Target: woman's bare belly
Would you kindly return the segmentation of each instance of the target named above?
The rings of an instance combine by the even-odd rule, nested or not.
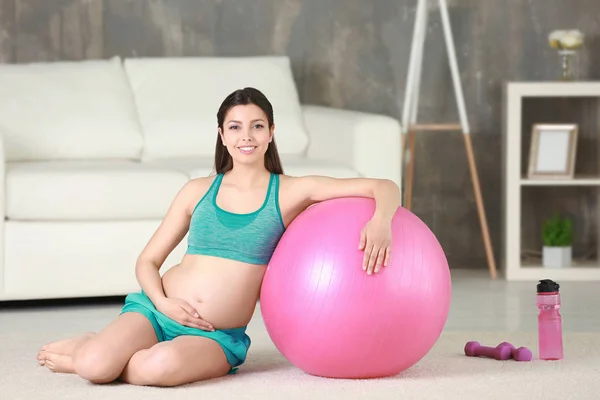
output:
[[[181,263],[167,270],[162,277],[163,288],[166,296],[170,298],[178,298],[187,302],[198,311],[202,319],[206,320],[216,329],[229,329],[246,326],[252,318],[260,293],[260,289],[266,266],[248,264],[236,261],[201,255],[194,255],[186,254]]]

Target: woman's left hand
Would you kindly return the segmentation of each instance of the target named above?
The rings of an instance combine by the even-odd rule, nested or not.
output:
[[[379,272],[382,266],[388,266],[391,254],[392,232],[391,219],[387,219],[374,216],[364,227],[361,232],[361,236],[359,246],[359,250],[364,250],[363,265],[363,270],[367,271],[368,275]]]

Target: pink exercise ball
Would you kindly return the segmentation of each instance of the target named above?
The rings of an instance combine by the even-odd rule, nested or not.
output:
[[[425,223],[407,209],[399,207],[392,221],[391,263],[378,273],[369,276],[362,269],[363,251],[358,249],[361,230],[373,215],[376,203],[371,199],[347,197],[322,202],[308,208],[292,222],[280,240],[268,266],[261,289],[260,308],[268,334],[276,347],[289,362],[308,374],[321,377],[357,379],[384,377],[395,375],[413,366],[429,352],[440,336],[447,320],[451,299],[451,277],[446,257],[440,243]]]

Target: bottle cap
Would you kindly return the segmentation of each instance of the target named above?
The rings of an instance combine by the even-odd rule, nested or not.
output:
[[[549,279],[543,279],[545,280],[540,280],[538,285],[537,286],[537,291],[538,293],[559,292],[560,285],[557,283]]]

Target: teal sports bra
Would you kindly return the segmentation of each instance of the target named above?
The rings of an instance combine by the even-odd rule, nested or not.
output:
[[[233,213],[222,209],[216,204],[216,199],[224,174],[218,174],[208,190],[195,207],[191,217],[188,235],[188,242],[187,253],[214,256],[254,264],[268,264],[278,242],[285,230],[279,206],[279,175],[271,173],[269,184],[264,202],[260,208],[254,212],[243,214]]]

